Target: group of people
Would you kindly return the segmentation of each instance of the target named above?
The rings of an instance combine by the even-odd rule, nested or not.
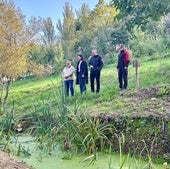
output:
[[[65,91],[67,96],[69,96],[69,92],[73,97],[74,95],[74,82],[73,75],[75,71],[76,73],[76,84],[78,84],[80,88],[80,92],[81,94],[86,93],[87,87],[86,89],[86,85],[88,82],[88,66],[90,69],[90,84],[91,92],[94,93],[94,92],[99,93],[100,89],[100,77],[101,71],[103,67],[103,60],[101,56],[96,52],[98,51],[94,49],[93,51],[92,49],[92,55],[89,60],[89,63],[86,62],[81,54],[80,53],[77,57],[77,65],[75,70],[74,66],[71,63],[71,61],[67,61],[62,74],[64,81]],[[128,52],[123,44],[120,44],[117,49],[119,50],[118,61],[117,65],[118,75],[119,86],[120,90],[127,89],[128,83],[128,71],[129,59],[126,58]],[[96,81],[96,86],[95,84]]]

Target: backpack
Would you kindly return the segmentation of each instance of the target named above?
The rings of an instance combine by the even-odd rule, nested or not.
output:
[[[127,62],[130,62],[131,58],[130,54],[128,50],[124,50],[124,59],[123,57],[124,64],[127,64]]]

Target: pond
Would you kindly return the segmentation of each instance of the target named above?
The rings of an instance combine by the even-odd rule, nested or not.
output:
[[[16,142],[16,138],[13,142],[14,147],[18,149],[18,146],[22,147],[22,149],[26,150],[25,156],[21,153],[19,157],[17,157],[18,159],[23,161],[32,166],[36,169],[120,169],[120,164],[124,164],[123,165],[122,169],[148,169],[147,161],[146,163],[145,161],[138,159],[136,159],[132,157],[125,156],[121,156],[123,162],[124,160],[125,162],[126,163],[120,162],[120,155],[117,153],[111,153],[113,154],[99,152],[94,155],[87,156],[83,155],[77,155],[73,154],[70,152],[64,152],[60,151],[59,147],[56,147],[52,154],[50,155],[46,152],[38,149],[36,143],[35,143],[33,138],[29,137],[20,137],[18,138],[17,139],[17,144]],[[170,165],[162,164],[153,164],[153,169],[170,169]]]

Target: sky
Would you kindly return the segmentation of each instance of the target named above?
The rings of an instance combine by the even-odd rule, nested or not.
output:
[[[98,0],[14,0],[15,5],[20,8],[22,12],[26,17],[28,19],[32,16],[39,16],[43,18],[51,17],[50,18],[52,19],[54,26],[57,22],[59,18],[60,19],[62,20],[63,12],[63,8],[66,2],[70,4],[72,6],[73,10],[77,9],[77,10],[81,8],[82,4],[85,3],[91,8],[89,9],[93,9],[98,2]],[[110,2],[110,0],[105,0],[105,2]]]

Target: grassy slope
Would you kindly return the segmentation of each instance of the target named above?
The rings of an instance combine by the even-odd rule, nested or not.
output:
[[[36,105],[40,110],[42,106],[43,107],[45,102],[50,101],[54,102],[58,99],[56,93],[57,89],[61,86],[61,78],[56,75],[55,76],[51,76],[47,78],[41,79],[33,79],[21,80],[13,83],[10,93],[10,97],[9,99],[10,103],[14,102],[15,108],[18,115],[32,112]],[[79,93],[79,86],[75,86],[75,98],[68,98],[68,105],[72,108],[74,107],[75,103],[81,107],[81,109],[86,109],[90,112],[110,112],[114,110],[126,106],[122,102],[119,94],[117,76],[116,64],[112,64],[104,67],[102,71],[101,78],[101,90],[100,94],[90,94],[90,84],[87,85],[87,93],[81,96]],[[153,85],[170,83],[170,58],[155,60],[149,60],[149,58],[143,58],[141,62],[141,66],[139,68],[140,83],[140,87],[152,86]],[[135,80],[135,69],[131,64],[129,67],[129,89],[135,89],[136,85]]]

